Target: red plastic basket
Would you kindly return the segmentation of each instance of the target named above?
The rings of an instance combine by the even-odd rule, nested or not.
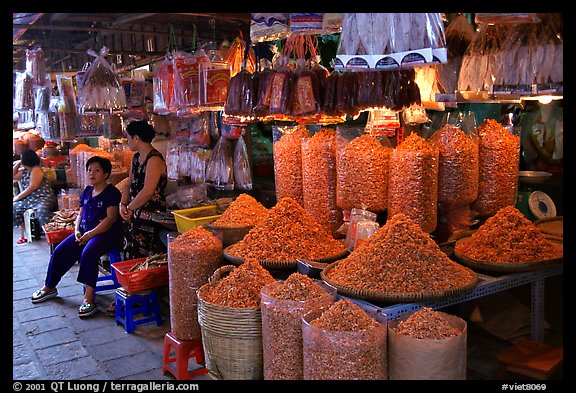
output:
[[[136,292],[154,288],[167,285],[169,280],[167,264],[160,266],[132,272],[129,271],[135,264],[146,259],[147,258],[139,258],[135,259],[113,263],[112,266],[116,272],[117,280],[123,288],[129,292]]]
[[[44,226],[43,229],[45,233],[48,244],[56,244],[62,242],[65,238],[74,233],[74,229],[66,229],[55,231],[50,231],[50,232],[45,230]]]

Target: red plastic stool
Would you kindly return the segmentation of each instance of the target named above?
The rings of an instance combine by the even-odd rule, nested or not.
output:
[[[163,375],[168,371],[178,380],[185,380],[190,379],[195,376],[202,375],[208,373],[208,369],[204,365],[205,362],[201,340],[179,340],[170,332],[165,334],[162,371]],[[190,358],[195,358],[196,363],[203,366],[201,368],[191,371],[188,370],[188,362]],[[175,356],[171,357],[172,350],[174,350]],[[175,363],[175,368],[170,364]]]

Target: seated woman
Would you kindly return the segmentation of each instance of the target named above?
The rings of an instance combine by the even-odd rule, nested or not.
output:
[[[29,209],[34,209],[37,219],[42,226],[48,222],[52,217],[53,212],[57,209],[57,199],[49,180],[45,175],[40,165],[40,157],[32,150],[25,150],[21,155],[20,160],[13,162],[13,180],[20,181],[23,189],[19,194],[13,197],[13,226],[20,226],[21,237],[16,244],[21,244],[28,243],[25,236],[24,213]]]
[[[58,295],[56,287],[65,273],[79,260],[80,265],[77,280],[85,285],[84,300],[79,309],[79,317],[88,317],[99,311],[95,302],[95,291],[99,270],[98,262],[101,256],[109,252],[116,247],[121,247],[123,242],[122,231],[118,213],[121,193],[115,186],[107,182],[112,170],[111,162],[107,158],[93,156],[86,163],[88,185],[80,196],[80,210],[75,226],[75,233],[70,235],[55,248],[50,259],[44,286],[32,294],[32,303],[40,303]]]

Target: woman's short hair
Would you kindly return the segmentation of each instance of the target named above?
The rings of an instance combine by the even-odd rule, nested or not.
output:
[[[20,158],[22,166],[23,165],[27,166],[32,167],[40,165],[40,158],[35,151],[30,149],[27,149],[22,152]]]
[[[93,163],[98,163],[101,167],[103,171],[104,174],[108,174],[108,178],[112,171],[112,166],[111,161],[107,158],[99,156],[92,156],[87,160],[86,165],[86,170],[88,170],[89,166]]]
[[[145,120],[134,121],[130,122],[126,128],[126,132],[132,137],[136,135],[140,137],[144,142],[152,142],[152,141],[156,134],[156,132],[152,126]]]

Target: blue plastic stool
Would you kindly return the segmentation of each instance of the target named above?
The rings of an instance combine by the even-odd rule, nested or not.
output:
[[[117,280],[115,271],[111,265],[122,260],[119,248],[115,247],[109,252],[110,268],[110,274],[101,276],[98,277],[95,289],[95,293],[116,289],[122,287]],[[103,282],[109,282],[108,284],[104,284],[98,285]],[[83,285],[83,293],[85,293],[85,288]]]
[[[117,280],[115,270],[112,266],[113,264],[122,260],[119,248],[115,247],[109,252],[110,268],[110,274],[98,277],[97,284],[95,289],[95,293],[119,288],[121,286]],[[108,284],[97,285],[102,282],[112,282]]]
[[[133,333],[136,326],[151,322],[156,322],[157,326],[162,325],[163,321],[159,306],[159,302],[157,294],[154,290],[137,292],[138,293],[130,293],[124,290],[124,288],[120,288],[116,290],[115,321],[117,325],[121,324],[124,325],[126,333]]]

